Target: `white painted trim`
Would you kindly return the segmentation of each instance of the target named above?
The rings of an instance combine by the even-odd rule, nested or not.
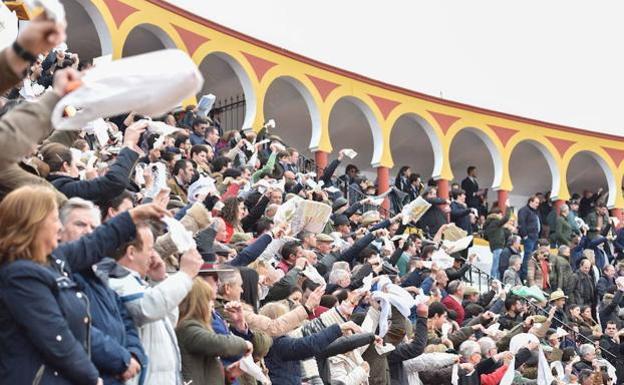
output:
[[[344,96],[336,101],[332,107],[332,111],[330,111],[330,116],[337,104],[343,99],[357,107],[364,115],[369,125],[373,140],[373,153],[371,161],[371,166],[375,168],[380,166],[383,149],[383,141],[381,128],[371,109],[363,101],[356,97],[352,96]]]
[[[311,136],[309,146],[310,151],[315,152],[318,148],[320,144],[322,129],[321,117],[318,106],[307,87],[296,78],[289,76],[281,76],[274,79],[267,89],[268,90],[277,80],[282,80],[294,87],[305,102],[311,122]],[[273,117],[265,116],[265,121]],[[264,103],[267,103],[266,96]]]
[[[408,112],[398,117],[395,121],[392,130],[394,131],[396,124],[401,118],[406,117],[412,120],[421,127],[427,136],[433,152],[434,158],[434,162],[432,174],[432,178],[435,180],[440,179],[442,171],[444,155],[444,151],[440,140],[436,132],[428,121],[416,113]],[[392,134],[391,132],[390,145],[392,145]]]
[[[541,143],[535,140],[531,139],[525,139],[515,144],[515,145],[510,156],[509,172],[511,173],[511,159],[513,156],[513,151],[515,151],[517,147],[525,143],[532,146],[540,152],[544,158],[548,166],[548,168],[551,174],[551,184],[550,189],[551,193],[550,195],[551,199],[556,199],[559,195],[560,191],[561,179],[561,173],[558,166],[556,161],[552,154],[548,149],[548,148]],[[515,186],[513,179],[511,181]]]
[[[502,182],[503,176],[503,161],[501,155],[498,150],[496,146],[490,137],[484,132],[476,128],[472,127],[466,127],[459,131],[457,135],[458,135],[465,130],[476,135],[485,145],[489,152],[493,163],[493,169],[494,173],[493,180],[491,188],[495,190],[499,189]]]
[[[599,155],[591,151],[582,151],[574,155],[575,156],[581,153],[585,153],[591,156],[599,165],[602,170],[607,182],[609,195],[608,196],[607,207],[610,209],[615,207],[616,196],[619,192],[616,181],[615,177],[612,172],[610,168],[604,159]],[[570,160],[570,164],[574,157],[574,156]]]
[[[96,30],[99,39],[101,50],[101,56],[108,55],[113,53],[113,47],[111,35],[107,25],[99,10],[97,8],[91,1],[87,0],[72,0],[79,4],[87,13]]]
[[[247,73],[239,62],[233,57],[223,52],[212,52],[203,58],[202,61],[212,55],[214,55],[227,63],[236,75],[243,89],[243,92],[245,96],[245,106],[246,106],[244,122],[241,128],[252,128],[256,117],[257,109],[257,99],[250,79]]]

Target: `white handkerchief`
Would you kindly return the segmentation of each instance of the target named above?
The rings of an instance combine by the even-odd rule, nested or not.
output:
[[[132,111],[146,116],[159,116],[180,105],[184,99],[197,93],[203,84],[203,78],[199,72],[196,65],[186,53],[177,49],[165,49],[101,64],[86,72],[79,87],[62,98],[54,108],[51,118],[54,128],[64,130],[77,130],[83,127],[86,123],[99,117],[109,117]],[[63,117],[65,109],[69,105],[77,110],[74,116]]]
[[[152,172],[154,180],[154,184],[150,190],[146,192],[146,196],[152,198],[156,196],[162,189],[168,188],[167,183],[167,174],[166,167],[162,162],[153,163],[148,165]]]
[[[309,265],[308,264],[302,273],[302,274],[314,282],[321,285],[325,285],[326,283],[324,279],[313,266]]]
[[[423,294],[418,294],[414,299],[416,306],[424,303],[425,304],[429,303],[430,298],[431,297]]]
[[[188,198],[190,203],[195,203],[202,194],[208,194],[219,195],[213,178],[205,176],[199,177],[199,179],[189,186],[188,191]]]
[[[361,291],[366,292],[370,291],[372,287],[373,273],[371,273],[363,279],[363,286],[359,289],[357,290]]]
[[[441,331],[443,337],[447,337],[449,332],[452,330],[452,326],[450,323],[446,322],[447,323],[442,324]]]
[[[567,336],[569,333],[562,328],[560,327],[559,326],[556,330],[556,335],[561,338]]]
[[[500,329],[500,324],[496,322],[488,327],[487,329],[486,327],[485,334],[492,336],[490,335],[496,335]]]
[[[58,23],[64,21],[66,16],[64,6],[57,0],[27,0],[27,6],[32,9],[38,7],[42,7],[44,10],[48,19],[52,20]],[[67,50],[67,46],[65,44],[65,50]]]
[[[89,158],[87,162],[86,167],[88,169],[94,168],[95,165],[98,159],[95,155],[92,154]]]
[[[391,352],[396,349],[394,345],[389,343],[387,343],[381,346],[375,344],[375,348],[377,352],[379,355],[383,355],[388,353]]]
[[[337,188],[333,186],[331,186],[324,189],[326,190],[326,191],[332,194],[339,192],[341,191]]]
[[[145,185],[145,181],[143,173],[144,173],[145,165],[143,164],[137,164],[135,167],[135,177],[134,179],[136,184],[141,187],[141,186]]]
[[[167,136],[172,134],[176,132],[182,131],[181,129],[167,124],[163,122],[148,120],[147,123],[149,132],[159,135],[163,136]]]
[[[196,247],[192,232],[185,229],[183,225],[178,221],[171,217],[166,217],[166,216],[161,219],[167,226],[172,240],[176,246],[179,253],[184,253]]]
[[[252,359],[251,354],[243,357],[240,361],[240,369],[254,378],[264,384],[268,383],[268,379],[267,379],[262,370]]]
[[[212,108],[216,99],[216,96],[212,94],[208,94],[202,96],[198,104],[198,115],[199,115],[205,118],[208,114]]]
[[[344,149],[343,151],[344,155],[351,159],[354,159],[358,154],[357,152],[352,149]]]
[[[82,160],[82,155],[83,155],[81,151],[75,148],[71,147],[70,150],[72,156],[72,160],[76,161],[77,162],[81,162]]]
[[[269,119],[264,126],[265,128],[270,129],[274,129],[276,127],[276,123],[274,119]]]
[[[93,65],[96,66],[97,66],[112,62],[113,60],[112,54],[107,54],[109,55],[104,55],[94,58],[93,59]]]
[[[100,123],[95,124],[95,121],[93,127],[93,132],[97,139],[101,147],[105,146],[108,142],[110,138],[108,132],[108,126],[104,121],[104,124],[98,124]]]

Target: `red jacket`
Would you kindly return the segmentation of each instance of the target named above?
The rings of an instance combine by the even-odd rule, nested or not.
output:
[[[508,368],[508,367],[507,363],[493,372],[488,374],[482,374],[480,377],[481,385],[495,385],[499,384],[506,372]]]
[[[292,267],[293,266],[288,265],[284,260],[280,260],[276,267],[277,268],[281,270],[286,274],[289,272]]]
[[[448,295],[442,299],[442,303],[448,310],[452,310],[456,312],[456,322],[461,326],[464,320],[465,314],[464,308],[461,303],[457,302],[451,295]]]

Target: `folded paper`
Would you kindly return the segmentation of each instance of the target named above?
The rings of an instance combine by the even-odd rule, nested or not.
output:
[[[431,204],[419,196],[419,197],[403,207],[402,212],[402,221],[404,225],[406,225],[411,222],[417,222],[431,206]]]

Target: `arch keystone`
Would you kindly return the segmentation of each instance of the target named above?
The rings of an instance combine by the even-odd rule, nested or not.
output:
[[[206,42],[210,41],[210,39],[206,37],[186,29],[175,25],[172,26],[177,32],[180,36],[183,42],[186,47],[189,57],[193,55],[199,46]]]
[[[249,62],[255,73],[259,82],[262,81],[263,76],[272,68],[278,64],[260,57],[245,52],[241,52]]]
[[[117,29],[121,25],[126,18],[132,14],[139,11],[139,9],[119,0],[103,0],[110,12],[115,22]]]
[[[571,146],[575,144],[575,143],[576,142],[567,140],[554,137],[546,136],[546,137],[554,146],[562,157],[565,153]]]
[[[492,129],[503,145],[504,146],[506,146],[510,138],[518,132],[519,132],[519,130],[493,125],[488,124],[488,127]]]
[[[396,101],[384,98],[370,94],[368,94],[377,106],[382,114],[383,118],[387,119],[388,115],[398,106],[402,103]]]
[[[602,147],[605,151],[611,158],[614,161],[615,165],[619,167],[619,166],[624,158],[624,152],[623,150],[615,149],[607,147]]]
[[[434,118],[440,127],[442,131],[445,135],[453,124],[461,118],[456,116],[448,115],[428,110],[427,112]]]
[[[328,95],[335,89],[341,85],[324,79],[318,78],[314,76],[306,74],[306,75],[316,88],[320,95],[323,101],[325,101]]]

